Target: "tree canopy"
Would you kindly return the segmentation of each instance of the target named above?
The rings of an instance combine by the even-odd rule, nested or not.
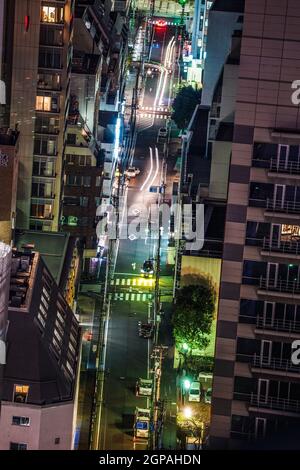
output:
[[[209,337],[211,329],[215,307],[215,290],[209,283],[206,285],[190,285],[182,287],[178,292],[173,319],[173,331],[177,345],[186,343],[190,349],[203,349],[208,346],[210,339]]]
[[[172,118],[176,124],[178,128],[182,130],[186,128],[188,125],[192,116],[196,106],[200,103],[201,97],[201,90],[195,90],[191,85],[180,88],[180,89],[173,102],[173,109]]]

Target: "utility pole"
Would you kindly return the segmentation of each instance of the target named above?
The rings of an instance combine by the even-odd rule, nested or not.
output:
[[[161,426],[158,425],[162,421],[161,404],[160,396],[161,392],[161,384],[162,364],[164,356],[169,347],[160,345],[155,347],[153,351],[152,357],[154,361],[154,378],[153,401],[153,423],[154,427],[151,438],[151,444],[150,442],[151,449],[158,449],[159,437],[161,430]]]

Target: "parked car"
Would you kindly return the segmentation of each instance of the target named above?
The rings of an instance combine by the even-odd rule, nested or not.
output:
[[[153,387],[152,380],[148,379],[139,378],[136,384],[136,395],[139,396],[144,396],[148,397],[152,395],[152,391]]]
[[[200,382],[192,382],[190,388],[189,387],[189,392],[188,401],[193,402],[200,402],[201,392],[200,386]]]
[[[135,412],[134,423],[134,440],[137,439],[148,439],[149,435],[150,427],[150,409],[148,409],[136,408]]]
[[[124,172],[127,177],[133,177],[137,176],[140,172],[140,170],[138,168],[134,167],[130,167]]]

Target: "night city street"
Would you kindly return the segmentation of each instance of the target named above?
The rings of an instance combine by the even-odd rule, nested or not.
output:
[[[68,465],[111,465],[128,468],[144,465],[211,465],[218,454],[226,464],[240,459],[252,466],[268,458],[283,466],[292,454],[284,451],[300,451],[300,110],[300,0],[0,0],[0,183],[4,189],[0,204],[0,451],[15,450],[40,450],[48,463],[64,462]],[[5,454],[8,463],[19,462],[18,453]],[[24,462],[34,463],[36,453],[23,453]]]

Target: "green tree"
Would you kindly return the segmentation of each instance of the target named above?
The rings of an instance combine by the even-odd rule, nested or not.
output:
[[[173,102],[173,109],[172,118],[176,124],[178,128],[182,130],[186,128],[188,125],[192,116],[196,106],[200,103],[201,97],[201,90],[197,90],[190,86],[185,86],[180,89]]]
[[[215,291],[211,283],[200,285],[190,285],[182,287],[179,291],[177,296],[173,318],[173,331],[177,346],[185,343],[189,346],[190,350],[195,349],[203,349],[207,347],[210,340],[209,335],[210,335],[215,307]]]

